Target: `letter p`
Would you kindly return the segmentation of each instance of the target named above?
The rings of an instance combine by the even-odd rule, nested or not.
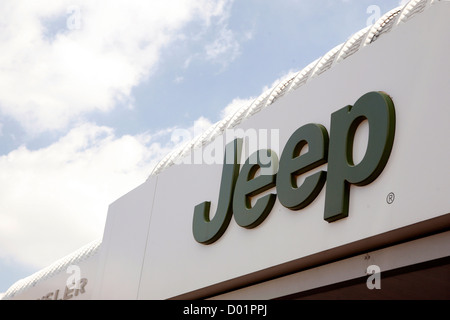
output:
[[[328,167],[324,216],[325,221],[331,222],[348,216],[348,210],[351,184],[362,186],[369,184],[377,178],[384,168],[390,155],[394,139],[395,127],[395,111],[393,102],[388,95],[382,92],[369,92],[358,99],[354,105],[345,107],[335,112],[331,116],[330,141],[329,148]],[[368,120],[369,130],[367,149],[363,158],[356,166],[353,162],[353,142],[355,133],[359,124],[366,119]]]

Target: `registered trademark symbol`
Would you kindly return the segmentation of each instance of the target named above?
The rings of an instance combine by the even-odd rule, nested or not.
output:
[[[395,198],[395,194],[392,192],[391,192],[387,195],[386,200],[386,201],[388,204],[392,204],[394,202]]]

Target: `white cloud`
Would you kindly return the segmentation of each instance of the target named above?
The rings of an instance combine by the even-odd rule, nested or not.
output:
[[[244,99],[238,98],[233,99],[221,112],[221,117],[222,119],[234,114],[236,111],[242,107],[249,105],[255,98],[251,97],[253,98]]]
[[[211,18],[222,14],[227,0],[203,0],[135,1],[113,0],[106,2],[82,0],[65,0],[59,1],[45,0],[37,2],[22,0],[0,2],[0,70],[0,111],[14,118],[29,132],[39,132],[64,128],[80,116],[92,111],[109,111],[119,102],[129,103],[131,88],[150,75],[160,58],[160,50],[176,39],[181,28],[189,22],[196,20],[208,25]]]
[[[295,76],[298,72],[298,71],[290,70],[288,71],[280,76],[280,77],[273,81],[271,85],[269,86],[264,87],[263,91],[273,89],[274,87],[291,78]]]
[[[186,129],[172,127],[150,134],[116,136],[112,128],[89,123],[81,124],[71,130],[56,142],[44,148],[32,150],[22,146],[6,155],[0,156],[0,259],[6,259],[41,268],[68,254],[89,242],[102,237],[109,204],[145,181],[155,166],[165,155],[185,141],[178,141],[170,136],[178,130],[189,133],[189,138],[202,133],[213,124],[207,118],[201,117]]]
[[[0,259],[8,259],[40,268],[48,265],[57,259],[102,236],[109,204],[145,181],[156,164],[168,153],[209,128],[213,124],[208,118],[200,117],[188,128],[171,127],[152,134],[146,133],[134,136],[128,135],[117,137],[112,128],[88,123],[79,125],[71,130],[56,142],[44,148],[32,151],[23,146],[0,157]],[[221,111],[222,118],[232,114],[240,108],[253,102],[254,96],[247,99],[235,98]],[[292,75],[291,71],[272,83],[272,87],[287,77]],[[264,86],[263,91],[269,88]]]
[[[222,119],[235,113],[239,109],[243,107],[247,106],[253,102],[257,97],[250,97],[248,98],[236,98],[231,101],[225,108],[221,110],[220,116]],[[297,72],[291,70],[281,76],[270,84],[263,87],[261,93],[264,93],[269,90],[273,90],[276,86],[282,82],[295,76]]]
[[[403,6],[407,4],[407,3],[411,1],[409,0],[400,0],[399,2],[399,6]]]
[[[31,8],[26,8],[23,1],[0,3],[0,19],[10,22],[8,27],[0,26],[0,40],[0,49],[5,51],[0,57],[0,67],[7,66],[0,75],[0,85],[7,89],[0,91],[0,110],[18,119],[28,130],[40,131],[63,127],[74,117],[93,110],[110,110],[118,98],[129,99],[129,89],[146,76],[158,59],[158,50],[173,34],[167,28],[175,30],[193,15],[186,5],[184,11],[174,12],[173,23],[157,21],[167,7],[155,8],[155,25],[148,38],[131,25],[128,14],[136,13],[135,22],[142,26],[145,17],[134,4],[120,19],[118,1],[113,1],[105,8],[84,1],[81,7],[81,29],[67,30],[51,39],[44,38],[41,19],[66,11],[68,1],[57,7],[30,2]],[[58,141],[44,148],[32,151],[23,146],[0,157],[0,258],[11,258],[22,263],[43,267],[94,239],[102,236],[108,204],[146,180],[155,164],[181,142],[167,139],[178,128],[168,128],[156,133],[117,137],[112,128],[90,124],[83,124],[75,127]],[[232,114],[239,108],[253,101],[252,97],[247,99],[234,98],[221,112],[222,117]],[[201,116],[188,130],[194,136],[209,128],[213,123]],[[196,10],[208,24],[208,18],[220,11],[220,6],[212,6],[213,2],[205,0],[197,3],[210,3],[209,11]],[[21,26],[12,21],[19,16],[18,10],[24,10],[24,16],[31,18]],[[17,33],[22,37],[12,37],[13,25],[26,31]],[[34,50],[26,49],[26,43],[35,43]],[[271,86],[285,78],[286,74],[274,82]],[[130,33],[128,37],[116,33]],[[219,56],[223,51],[216,47]],[[100,13],[106,9],[104,18]],[[147,3],[142,10],[148,10]]]
[[[213,61],[218,62],[224,66],[227,65],[238,57],[240,53],[240,46],[239,42],[235,38],[233,31],[227,28],[223,28],[220,33],[217,39],[205,46],[206,55],[207,59]]]
[[[184,77],[182,76],[177,76],[174,80],[175,83],[178,84],[184,81]]]
[[[146,180],[156,162],[173,147],[169,144],[163,145],[158,142],[159,137],[169,134],[171,130],[161,133],[116,137],[112,129],[91,124],[84,124],[72,130],[58,141],[48,147],[33,151],[22,147],[0,157],[0,257],[4,258],[13,257],[15,261],[42,267],[67,254],[87,243],[102,236],[108,205]]]
[[[254,34],[254,25],[249,30],[232,30],[229,26],[229,20],[231,13],[231,8],[234,0],[229,1],[223,1],[215,10],[216,14],[214,15],[217,19],[212,27],[210,19],[207,24],[211,30],[207,29],[203,29],[198,33],[190,36],[191,38],[197,41],[201,40],[207,42],[203,47],[203,52],[199,52],[192,54],[185,60],[184,68],[188,68],[192,61],[199,59],[205,60],[211,63],[220,65],[222,71],[231,63],[241,55],[241,44],[252,39]]]

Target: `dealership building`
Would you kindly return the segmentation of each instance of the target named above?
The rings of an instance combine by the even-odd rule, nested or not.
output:
[[[160,161],[146,181],[109,205],[103,237],[12,285],[2,299],[157,299],[450,299],[450,36],[450,0],[412,0],[386,13],[372,25],[363,29],[321,57],[170,154]]]

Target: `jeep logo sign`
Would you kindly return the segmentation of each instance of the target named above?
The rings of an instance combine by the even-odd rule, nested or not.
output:
[[[242,146],[242,139],[236,139],[226,146],[217,209],[214,217],[210,220],[210,202],[206,201],[195,206],[193,220],[193,234],[196,241],[203,244],[210,244],[220,238],[227,228],[233,214],[237,224],[245,228],[253,228],[259,225],[270,213],[277,198],[282,205],[291,210],[299,210],[309,205],[318,195],[326,182],[324,217],[325,221],[332,222],[348,216],[349,208],[350,185],[364,186],[375,180],[383,170],[389,158],[394,139],[395,127],[395,110],[393,102],[387,94],[382,92],[369,92],[358,99],[353,106],[347,106],[331,114],[330,136],[324,126],[312,123],[301,126],[289,138],[278,161],[278,156],[273,150],[267,149],[258,150],[247,159],[241,169],[239,163]],[[355,165],[353,161],[353,139],[358,126],[364,120],[368,120],[369,130],[367,148],[363,159]],[[319,171],[306,177],[301,185],[297,185],[297,177],[304,174],[328,161],[328,171]],[[252,207],[249,198],[276,187],[276,193],[270,193],[258,199]],[[270,167],[269,174],[255,176],[256,170]],[[304,145],[308,145],[308,153],[300,154]]]

